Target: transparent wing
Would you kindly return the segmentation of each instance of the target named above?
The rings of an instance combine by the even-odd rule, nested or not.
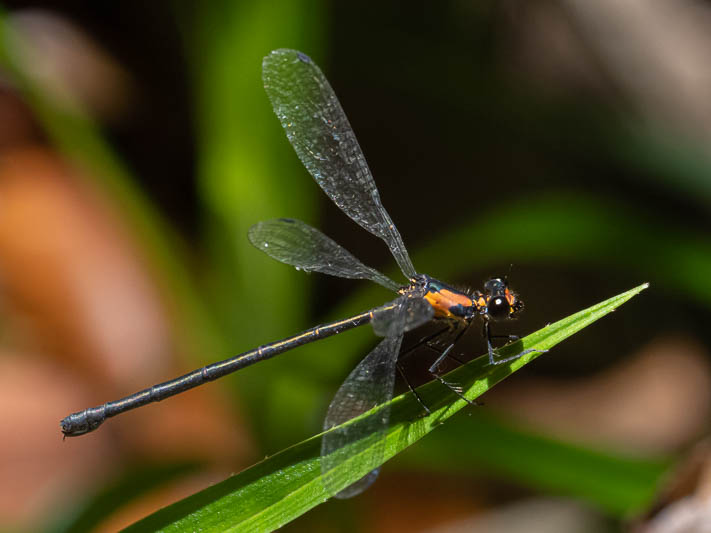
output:
[[[279,49],[263,59],[263,81],[274,110],[299,158],[319,185],[339,208],[362,227],[385,241],[406,277],[412,278],[416,273],[400,235],[381,202],[378,191],[354,133],[330,85],[316,64],[306,55],[295,50]]]
[[[432,315],[423,309],[422,302],[431,309],[428,303],[421,299],[404,296],[378,309],[375,314],[386,336],[361,362],[351,373],[342,385],[330,404],[324,425],[325,432],[368,411],[378,405],[386,404],[373,414],[324,434],[322,442],[321,460],[322,478],[327,491],[339,498],[347,498],[357,495],[371,485],[377,478],[385,449],[385,439],[390,417],[390,406],[386,403],[392,400],[397,360],[405,330],[420,324]],[[347,460],[363,462],[370,472],[358,481],[339,491],[342,475],[334,469]]]
[[[387,337],[397,335],[414,329],[425,323],[429,322],[434,317],[434,309],[425,299],[416,297],[404,296],[394,301],[377,308],[374,312],[372,323],[372,327],[376,335],[383,337]]]
[[[305,271],[315,271],[339,277],[354,279],[369,279],[393,291],[398,291],[399,285],[380,272],[363,264],[345,249],[316,229],[299,220],[283,218],[260,222],[251,227],[248,233],[249,240],[257,248],[276,260],[288,264]]]
[[[385,434],[390,418],[390,407],[386,406],[374,414],[325,434],[322,441],[321,466],[324,486],[328,492],[340,498],[347,498],[357,495],[371,485],[378,476],[380,463],[384,452]],[[326,431],[364,413],[377,405],[388,402],[392,398],[397,359],[403,335],[383,339],[351,373],[338,391],[329,407],[324,426]],[[350,459],[366,461],[370,472],[358,481],[338,492],[340,476],[334,469],[342,463]]]

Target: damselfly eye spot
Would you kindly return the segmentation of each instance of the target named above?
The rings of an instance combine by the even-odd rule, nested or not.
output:
[[[493,319],[502,319],[506,318],[510,315],[511,311],[511,307],[508,301],[503,297],[496,297],[491,299],[488,303],[487,308],[487,314]]]

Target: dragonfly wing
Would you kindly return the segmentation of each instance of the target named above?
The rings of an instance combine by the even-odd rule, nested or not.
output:
[[[422,299],[402,296],[376,311],[377,320],[383,324],[385,337],[359,364],[351,373],[339,389],[331,403],[324,424],[325,433],[322,441],[321,464],[323,483],[328,492],[340,498],[346,498],[359,494],[376,480],[385,450],[385,440],[390,417],[390,403],[393,393],[397,361],[405,330],[426,314],[422,305],[416,302]],[[339,491],[343,474],[336,469],[341,463],[353,460],[360,466],[364,460],[369,473],[359,480]],[[378,406],[382,406],[370,415],[349,423],[345,423]]]
[[[378,336],[387,337],[399,334],[416,328],[430,321],[434,315],[434,308],[423,298],[404,295],[376,309],[373,316],[372,325],[374,331]]]
[[[305,271],[315,271],[339,277],[355,279],[368,279],[396,292],[399,288],[397,283],[378,271],[363,264],[345,249],[318,230],[299,220],[283,218],[260,222],[251,227],[248,233],[249,240],[257,248],[276,260],[288,264]]]
[[[351,373],[339,389],[331,403],[324,424],[325,433],[322,442],[321,465],[324,485],[328,492],[340,498],[347,498],[357,495],[371,485],[377,478],[385,449],[385,439],[390,417],[390,407],[388,402],[392,399],[397,361],[404,333],[432,319],[434,311],[430,304],[422,298],[404,295],[374,311],[372,324],[376,334],[385,337],[361,362]],[[340,475],[335,468],[343,462],[354,458],[359,461],[366,461],[371,470],[367,475],[344,489],[338,490]],[[378,405],[382,406],[379,410],[367,417],[328,431],[372,409]]]
[[[385,448],[385,438],[390,416],[390,408],[387,403],[392,399],[397,359],[403,338],[402,334],[397,336],[385,337],[361,362],[351,373],[336,394],[329,407],[324,426],[325,432],[368,411],[378,405],[387,404],[371,415],[325,433],[322,440],[321,465],[323,483],[329,493],[339,498],[347,498],[357,495],[373,483],[377,477]],[[348,460],[365,461],[370,472],[362,478],[344,489],[338,490],[343,475],[335,468]]]
[[[295,50],[281,49],[274,51],[263,59],[263,81],[274,110],[299,158],[318,184],[341,210],[362,227],[385,241],[403,272],[410,280],[416,273],[400,235],[383,205],[371,173],[354,133],[332,88],[316,64],[306,55]]]

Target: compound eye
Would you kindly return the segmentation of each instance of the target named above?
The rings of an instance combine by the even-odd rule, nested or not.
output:
[[[484,285],[484,289],[486,293],[490,295],[504,292],[507,286],[507,284],[503,279],[499,278],[492,278],[487,281]]]
[[[508,302],[505,298],[501,297],[495,297],[490,300],[487,307],[487,313],[491,318],[496,319],[500,319],[507,318],[511,312],[511,308]]]

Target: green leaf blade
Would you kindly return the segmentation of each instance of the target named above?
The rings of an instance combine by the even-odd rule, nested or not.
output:
[[[186,531],[198,528],[202,531],[257,531],[277,529],[331,497],[322,484],[320,462],[321,434],[281,452],[222,482],[157,512],[127,529],[132,532],[161,530],[168,531]],[[478,358],[448,374],[447,379],[463,385],[466,399],[473,400],[505,378],[559,343],[608,314],[649,286],[645,283],[626,292],[549,325],[517,342],[502,349],[500,354],[504,357],[526,349],[539,350],[506,364],[490,367],[486,356]],[[410,392],[397,397],[390,402],[391,422],[385,438],[385,452],[379,460],[381,464],[422,438],[468,404],[436,381],[419,387],[418,391],[432,413],[422,417],[422,407]],[[361,452],[336,466],[329,474],[338,478],[337,485],[345,488],[365,475],[372,466],[372,454],[381,454],[383,449],[375,444],[358,448]],[[357,424],[367,417],[376,415],[382,405],[345,424]]]

